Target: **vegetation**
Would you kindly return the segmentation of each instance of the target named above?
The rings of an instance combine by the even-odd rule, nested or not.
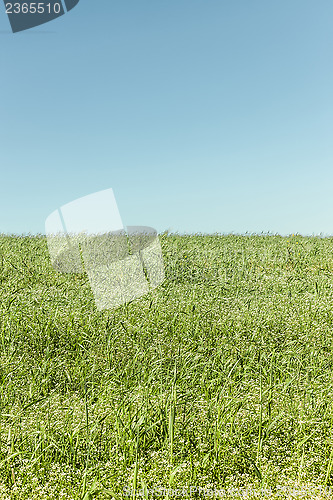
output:
[[[187,488],[189,498],[204,498],[218,490],[221,498],[243,498],[240,488],[258,489],[270,489],[269,498],[332,498],[329,489],[333,481],[333,440],[332,311],[333,259],[332,238],[267,235],[172,235],[164,233],[160,238],[165,262],[166,278],[160,287],[144,297],[112,311],[97,311],[86,274],[68,275],[57,273],[50,264],[45,236],[0,236],[0,499],[105,499],[132,498],[172,498],[176,489]],[[161,495],[150,490],[166,487]]]

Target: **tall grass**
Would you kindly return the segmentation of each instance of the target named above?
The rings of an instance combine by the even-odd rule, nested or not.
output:
[[[45,236],[0,236],[0,499],[58,499],[123,498],[125,489],[132,498],[155,498],[150,489],[192,487],[191,498],[204,498],[195,488],[271,488],[271,498],[290,498],[281,488],[286,486],[302,488],[298,498],[329,498],[314,491],[318,485],[330,487],[333,479],[333,378],[332,374],[333,314],[333,251],[331,238],[263,235],[198,235],[184,236],[164,234],[160,236],[166,269],[166,279],[160,287],[142,298],[113,311],[97,311],[86,275],[65,275],[57,273],[50,264]],[[236,492],[224,498],[239,498]]]

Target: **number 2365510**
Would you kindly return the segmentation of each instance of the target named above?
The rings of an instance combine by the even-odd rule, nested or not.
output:
[[[24,14],[28,13],[33,14],[39,13],[40,14],[47,13],[51,14],[52,13],[59,14],[61,11],[61,3],[50,4],[52,3],[6,3],[6,14],[19,14],[23,13]]]

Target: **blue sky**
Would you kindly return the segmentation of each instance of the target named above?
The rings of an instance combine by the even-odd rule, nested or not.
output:
[[[44,220],[56,208],[75,199],[103,189],[113,188],[124,225],[145,225],[181,233],[222,233],[269,232],[283,234],[333,234],[333,3],[329,0],[314,1],[220,0],[81,0],[77,7],[64,16],[33,30],[12,34],[4,8],[0,4],[0,60],[1,64],[0,97],[0,233],[44,233]]]

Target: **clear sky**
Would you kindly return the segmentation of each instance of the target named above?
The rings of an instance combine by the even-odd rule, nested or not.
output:
[[[124,225],[145,225],[181,233],[222,233],[269,232],[283,234],[333,234],[333,4],[331,0],[146,0],[81,0],[78,6],[64,16],[37,28],[12,34],[2,1],[0,5],[0,233],[44,233],[44,220],[56,208],[75,199],[103,189],[113,188]]]

